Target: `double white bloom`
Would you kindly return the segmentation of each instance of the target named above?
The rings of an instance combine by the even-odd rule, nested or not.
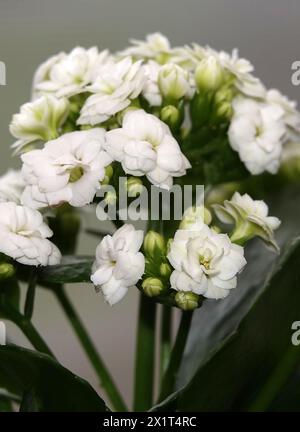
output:
[[[241,242],[243,243],[257,235],[264,240],[269,246],[278,251],[279,249],[274,238],[274,232],[280,225],[281,221],[276,217],[270,216],[268,215],[269,211],[267,204],[261,200],[254,200],[247,194],[241,195],[236,191],[230,201],[226,200],[223,206],[217,204],[214,205],[214,209],[219,219],[226,224],[235,224],[235,228],[231,237],[232,241]]]
[[[42,216],[38,211],[30,208],[18,205],[12,202],[0,203],[0,252],[5,254],[10,257],[23,264],[36,266],[40,265],[44,266],[58,264],[61,258],[61,255],[57,247],[51,242],[47,238],[52,236],[52,232],[48,226],[44,223]]]
[[[53,94],[58,97],[69,97],[85,91],[85,87],[90,84],[97,74],[99,68],[110,60],[109,52],[106,50],[99,53],[97,47],[93,47],[87,50],[81,47],[75,47],[69,54],[61,53],[51,58],[41,65],[40,65],[35,74],[33,85],[34,94],[45,93]]]
[[[27,205],[33,208],[39,208],[49,206],[58,205],[63,202],[67,202],[76,207],[80,207],[90,203],[93,199],[105,175],[105,167],[111,163],[111,159],[104,150],[105,136],[105,130],[98,128],[85,131],[77,131],[65,134],[55,140],[48,142],[42,150],[34,150],[22,155],[23,166],[22,171],[26,183],[26,187],[22,196],[22,202]]]
[[[134,63],[130,57],[127,57],[118,62],[110,62],[102,67],[98,72],[97,77],[91,85],[86,87],[87,91],[95,94],[89,96],[82,108],[80,116],[77,123],[83,125],[93,125],[101,123],[107,120],[112,116],[123,110],[130,105],[131,101],[137,97],[142,92],[146,78],[140,61]]]
[[[18,139],[12,146],[17,153],[22,151],[27,145],[42,141],[47,141],[56,138],[58,135],[59,129],[67,118],[69,111],[69,103],[65,98],[59,99],[50,95],[48,96],[42,96],[34,101],[22,105],[20,109],[20,113],[14,115],[10,127],[10,131],[12,135]]]
[[[112,236],[106,235],[96,249],[96,258],[93,269],[94,273],[92,274],[91,279],[95,286],[102,291],[105,299],[110,305],[117,303],[124,297],[130,287],[134,287],[143,274],[145,267],[145,259],[143,254],[139,251],[143,241],[143,231],[137,230],[131,225],[126,224],[115,232]]]
[[[123,168],[126,173],[136,176],[141,176],[146,175],[150,182],[157,186],[167,189],[171,188],[173,183],[173,177],[178,177],[186,174],[186,169],[190,168],[190,164],[181,151],[179,145],[172,135],[167,125],[153,115],[149,114],[142,110],[129,111],[124,117],[122,128],[112,130],[107,133],[107,142],[106,147],[108,152],[114,160],[121,162]]]
[[[246,264],[244,256],[244,250],[242,247],[232,243],[226,234],[218,234],[209,228],[207,225],[203,224],[201,228],[199,227],[178,230],[171,245],[168,258],[174,269],[170,279],[171,287],[176,290],[190,292],[209,298],[217,299],[224,298],[229,294],[230,290],[237,286],[237,274],[240,273]]]
[[[283,117],[284,113],[280,106],[273,104],[267,104],[263,102],[258,102],[254,100],[241,97],[237,97],[233,102],[234,113],[228,133],[230,143],[233,149],[239,153],[240,158],[251,173],[255,175],[266,171],[273,174],[277,172],[279,167],[282,150],[282,145],[286,130]]]
[[[18,171],[10,169],[8,172],[0,177],[0,202],[14,202],[20,204],[22,194],[25,187],[25,183],[21,174],[21,171]]]

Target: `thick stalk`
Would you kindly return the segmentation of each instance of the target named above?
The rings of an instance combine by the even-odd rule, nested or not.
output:
[[[172,319],[172,308],[164,305],[162,306],[161,329],[160,354],[161,366],[160,373],[161,381],[167,369],[170,358],[171,350],[171,341]]]
[[[176,339],[171,355],[167,370],[162,381],[161,390],[159,398],[159,402],[160,401],[164,400],[169,394],[173,392],[177,374],[181,363],[182,357],[187,339],[191,323],[193,312],[187,311],[182,312],[181,320]]]
[[[152,406],[153,402],[154,380],[155,350],[155,333],[156,311],[156,303],[152,301],[141,292],[140,297],[139,317],[137,333],[136,350],[135,377],[134,410],[135,411],[146,411]]]
[[[54,357],[54,356],[50,349],[46,343],[42,338],[31,322],[25,317],[16,310],[8,305],[6,305],[4,309],[5,315],[8,319],[17,325],[28,339],[35,349],[39,351]]]
[[[54,291],[58,300],[70,322],[76,334],[80,341],[82,346],[95,370],[100,381],[100,384],[107,394],[114,408],[118,411],[127,411],[127,408],[120,393],[115,385],[111,376],[99,354],[86,330],[84,326],[68,298],[63,288],[64,287],[59,287]]]

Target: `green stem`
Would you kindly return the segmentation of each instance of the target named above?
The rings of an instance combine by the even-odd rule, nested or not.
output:
[[[291,345],[288,349],[284,357],[273,371],[266,383],[256,397],[256,398],[249,407],[246,408],[247,411],[254,412],[262,412],[267,410],[282,388],[286,383],[294,371],[296,367],[299,363],[299,357],[300,355],[299,348]]]
[[[29,320],[31,320],[33,314],[35,295],[36,289],[37,275],[34,269],[31,273],[30,276],[28,286],[25,303],[24,309],[24,313],[25,317]]]
[[[171,349],[171,339],[172,317],[172,308],[164,305],[162,306],[161,331],[161,339],[160,350],[161,366],[160,375],[162,379],[167,369],[168,364],[170,359]]]
[[[168,366],[167,370],[162,381],[161,392],[160,391],[159,401],[163,400],[173,391],[178,371],[181,363],[182,357],[184,350],[190,327],[193,314],[193,311],[186,311],[181,313],[182,314],[179,328],[174,346]]]
[[[112,404],[117,411],[128,411],[121,395],[115,385],[111,376],[93,343],[84,326],[68,298],[63,288],[60,285],[54,292],[59,302],[67,316],[85,351],[98,376],[101,385],[106,392]]]
[[[153,402],[154,380],[155,347],[155,333],[156,311],[156,303],[152,301],[143,294],[141,292],[140,296],[139,319],[137,334],[136,349],[135,378],[134,409],[134,411],[146,411],[151,407]]]
[[[54,357],[53,353],[30,321],[16,310],[8,305],[6,305],[4,311],[7,318],[14,323],[19,327],[35,349],[39,351]]]

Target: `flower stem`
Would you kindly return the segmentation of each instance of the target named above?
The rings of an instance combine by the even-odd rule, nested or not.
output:
[[[174,346],[171,355],[167,370],[162,381],[161,390],[159,398],[159,402],[160,401],[164,400],[167,396],[171,394],[174,389],[174,387],[178,371],[181,363],[182,357],[187,339],[190,327],[193,314],[193,311],[186,311],[181,313],[182,314],[179,328]]]
[[[143,294],[141,292],[140,296],[139,319],[137,334],[136,349],[135,378],[134,409],[134,411],[147,411],[152,405],[153,401],[154,379],[155,347],[155,333],[156,311],[156,303],[152,301]]]
[[[162,307],[161,330],[160,356],[161,364],[160,376],[163,377],[167,369],[170,358],[171,350],[171,339],[172,317],[172,308],[164,305]]]
[[[4,311],[7,318],[18,326],[33,346],[37,350],[44,353],[54,357],[52,352],[46,343],[42,338],[31,322],[31,321],[21,314],[16,310],[8,305],[5,305]]]
[[[32,270],[30,276],[28,286],[25,303],[24,309],[24,313],[25,317],[29,320],[31,320],[33,314],[35,295],[36,289],[37,275],[35,271],[36,270]]]
[[[82,346],[95,370],[100,381],[100,384],[106,392],[114,408],[118,411],[127,411],[127,408],[120,393],[115,385],[111,376],[93,343],[84,326],[68,298],[62,286],[59,286],[54,292],[59,302],[67,316],[74,330],[80,341]]]

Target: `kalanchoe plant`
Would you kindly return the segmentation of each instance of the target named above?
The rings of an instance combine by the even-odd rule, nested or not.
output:
[[[284,386],[295,371],[299,354],[292,348],[288,348],[289,330],[300,304],[300,295],[296,285],[300,250],[300,239],[294,240],[281,256],[271,275],[264,281],[271,257],[253,239],[258,237],[279,254],[274,232],[280,225],[279,218],[269,215],[269,207],[260,195],[272,196],[270,189],[292,188],[290,181],[298,182],[300,177],[300,115],[295,105],[276,90],[268,90],[252,73],[254,67],[234,50],[231,54],[196,45],[172,48],[166,37],[158,33],[147,36],[145,41],[133,41],[130,47],[118,53],[78,47],[68,53],[61,53],[50,58],[37,69],[33,81],[32,100],[21,107],[13,117],[9,130],[16,139],[12,146],[22,163],[21,171],[10,171],[0,178],[0,315],[20,327],[36,351],[8,345],[0,348],[0,387],[7,402],[18,401],[22,410],[141,410],[223,410],[278,409],[277,399],[284,396]],[[90,282],[109,305],[116,305],[131,290],[136,289],[140,296],[140,303],[135,372],[135,390],[133,407],[127,407],[114,381],[64,291],[63,284],[72,282]],[[149,218],[144,230],[135,228],[134,222],[125,220],[120,210],[112,220],[114,233],[103,232],[100,220],[98,230],[89,232],[99,237],[99,246],[86,257],[76,256],[77,239],[80,229],[80,207],[99,211],[99,205],[117,206],[122,191],[116,188],[121,177],[125,177],[123,188],[128,196],[128,203],[154,187],[170,192],[173,186],[202,185],[206,187],[205,201],[201,205],[195,200],[180,219]],[[53,292],[67,316],[101,382],[101,391],[106,394],[108,407],[87,383],[62,367],[31,321],[36,288],[45,287]],[[273,344],[266,315],[285,304],[285,315],[282,320],[281,341]],[[161,305],[160,365],[159,394],[155,394],[157,305]],[[181,319],[175,343],[171,338],[174,310],[180,311]],[[259,264],[261,277],[247,285],[244,278]],[[19,284],[28,281],[24,310],[20,307]],[[232,363],[238,360],[242,373],[235,379]],[[238,328],[234,341],[229,335]],[[279,324],[275,322],[274,329],[278,334]],[[256,331],[261,333],[256,345]]]

